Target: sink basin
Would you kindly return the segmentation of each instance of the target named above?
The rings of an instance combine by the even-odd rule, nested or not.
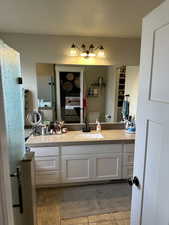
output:
[[[97,139],[104,138],[102,134],[98,133],[83,133],[79,135],[81,137],[88,138],[91,139],[89,138],[93,139]]]

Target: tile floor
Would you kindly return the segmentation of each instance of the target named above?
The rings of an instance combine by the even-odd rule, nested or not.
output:
[[[130,211],[126,211],[113,213],[103,214],[84,217],[75,218],[71,219],[61,219],[59,209],[60,196],[56,194],[56,189],[39,189],[37,192],[37,221],[38,225],[130,225]],[[58,189],[57,192],[58,194]]]

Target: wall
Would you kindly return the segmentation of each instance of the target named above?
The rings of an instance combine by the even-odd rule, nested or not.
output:
[[[140,48],[140,39],[120,38],[105,38],[83,37],[64,36],[46,35],[17,34],[1,33],[0,38],[12,47],[19,51],[21,55],[21,66],[23,77],[24,87],[32,91],[34,100],[33,103],[35,107],[37,103],[37,92],[36,69],[36,63],[46,63],[84,65],[114,65],[118,64],[137,65],[139,64]],[[80,45],[83,43],[88,44],[92,43],[96,45],[102,44],[105,48],[106,58],[102,59],[84,59],[80,57],[72,57],[68,56],[68,52],[69,48],[73,42]]]
[[[139,66],[127,66],[126,69],[126,77],[125,90],[125,94],[129,94],[130,95],[129,99],[130,105],[130,115],[132,115],[136,116],[137,106],[138,89],[139,77]]]
[[[38,63],[36,67],[37,68],[36,73],[37,71],[37,85],[38,97],[39,99],[43,99],[47,101],[51,101],[52,100],[51,93],[51,86],[49,84],[50,80],[51,82],[51,77],[54,76],[54,65],[52,64],[42,63]]]

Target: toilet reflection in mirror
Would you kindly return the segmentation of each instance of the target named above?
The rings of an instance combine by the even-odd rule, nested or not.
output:
[[[123,104],[125,95],[129,95],[128,102],[129,100],[129,115],[136,117],[137,99],[138,88],[139,66],[128,66],[124,65],[118,66],[89,66],[59,65],[43,63],[38,63],[36,68],[37,72],[38,105],[43,120],[53,121],[56,120],[64,120],[65,122],[70,124],[75,123],[83,123],[86,117],[90,123],[95,123],[96,120],[107,123],[114,123],[123,121]]]

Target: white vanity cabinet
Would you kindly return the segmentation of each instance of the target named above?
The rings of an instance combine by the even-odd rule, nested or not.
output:
[[[62,156],[62,181],[68,183],[74,182],[93,181],[120,179],[122,178],[122,154],[123,144],[98,144],[96,145],[88,145],[70,146],[66,146],[61,148]]]
[[[48,147],[35,147],[30,150],[35,152],[36,183],[37,186],[50,185],[65,183],[72,183],[85,182],[107,180],[127,179],[128,177],[132,176],[133,171],[134,149],[134,144],[92,144],[88,145],[74,145],[70,146]]]
[[[30,149],[32,150],[31,151],[35,152],[35,165],[36,181],[36,185],[48,185],[60,183],[60,151],[58,147],[34,147]]]

